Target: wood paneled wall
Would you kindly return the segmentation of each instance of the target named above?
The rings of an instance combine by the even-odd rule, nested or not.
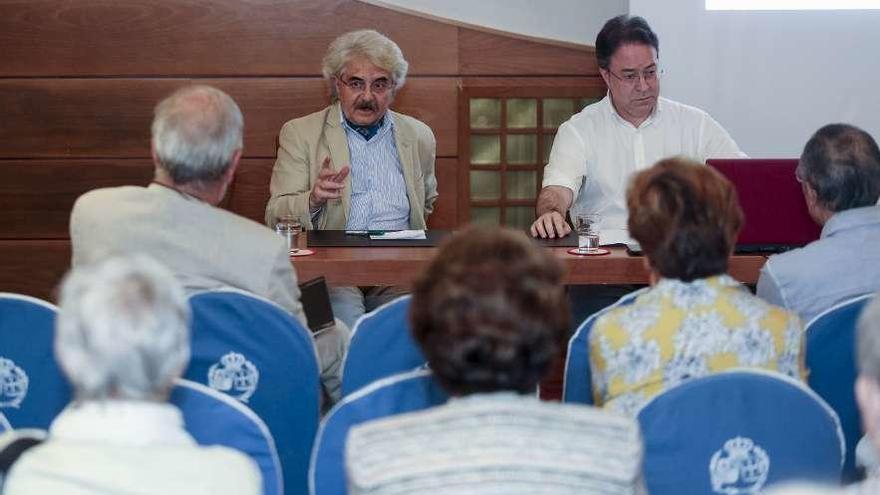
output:
[[[26,0],[0,2],[0,277],[0,291],[14,291],[47,298],[69,265],[68,215],[75,198],[90,188],[147,183],[153,173],[149,153],[149,127],[155,102],[178,87],[195,81],[220,87],[238,101],[245,115],[245,159],[223,206],[261,223],[268,194],[268,180],[274,160],[276,135],[284,121],[321,109],[329,102],[326,86],[320,75],[321,60],[328,44],[338,35],[354,29],[374,28],[398,42],[410,64],[410,74],[393,107],[430,124],[437,138],[437,169],[440,197],[429,224],[436,228],[453,228],[457,222],[458,97],[462,76],[498,81],[507,78],[524,78],[539,83],[560,79],[596,82],[597,74],[592,49],[503,35],[430,19],[351,0]]]

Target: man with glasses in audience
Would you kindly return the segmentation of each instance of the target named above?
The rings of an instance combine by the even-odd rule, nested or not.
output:
[[[400,49],[392,40],[373,30],[361,30],[343,34],[332,42],[323,61],[323,74],[330,86],[331,104],[321,111],[287,122],[280,132],[278,154],[270,184],[271,196],[266,209],[266,221],[270,226],[282,215],[296,215],[308,229],[335,230],[389,230],[424,229],[438,194],[434,169],[436,143],[432,130],[418,119],[388,110],[397,92],[404,84],[408,67]],[[390,287],[334,287],[330,291],[334,314],[351,327],[359,316],[398,295],[400,291]]]
[[[565,218],[570,210],[572,219],[579,213],[596,213],[601,215],[601,243],[606,244],[629,242],[625,193],[630,175],[666,158],[680,154],[703,163],[708,158],[739,157],[744,156],[730,135],[704,111],[659,96],[660,90],[659,40],[644,18],[622,15],[606,21],[595,42],[597,65],[608,90],[605,98],[585,108],[559,127],[544,174],[536,209],[537,220],[531,226],[532,236],[546,238],[564,237],[572,231]],[[577,308],[576,320],[615,301],[632,287],[607,287],[603,290],[579,289],[571,295]],[[584,299],[593,300],[590,308],[580,308]]]
[[[820,238],[805,247],[770,257],[763,267],[757,285],[757,295],[771,303],[784,307],[798,314],[805,323],[824,311],[850,298],[880,290],[880,252],[876,247],[880,240],[880,208],[877,204],[880,193],[880,147],[865,130],[846,124],[830,124],[819,129],[805,145],[796,171],[810,215],[822,228]]]

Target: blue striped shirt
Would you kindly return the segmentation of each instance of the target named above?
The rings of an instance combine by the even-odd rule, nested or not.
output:
[[[399,158],[393,130],[394,124],[392,114],[388,112],[378,133],[368,141],[356,131],[342,118],[342,124],[345,130],[350,152],[351,180],[351,205],[346,227],[347,230],[401,230],[409,228],[410,208],[402,166]]]

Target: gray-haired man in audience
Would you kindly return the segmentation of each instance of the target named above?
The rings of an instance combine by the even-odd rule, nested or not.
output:
[[[175,378],[179,377],[188,363],[190,309],[182,289],[166,269],[151,259],[141,256],[132,259],[112,258],[94,266],[77,267],[63,282],[56,331],[55,354],[75,393],[74,401],[52,422],[47,442],[26,451],[13,466],[4,489],[5,495],[147,493],[174,495],[207,494],[260,494],[261,480],[255,464],[240,453],[223,447],[199,447],[184,429],[181,411],[166,403]]]
[[[757,296],[797,313],[805,323],[823,311],[850,298],[880,290],[880,234],[880,208],[876,205],[880,194],[880,150],[874,139],[863,130],[847,124],[830,124],[819,129],[806,144],[796,172],[811,216],[822,227],[821,238],[803,248],[772,256],[763,267],[757,286]]]
[[[130,186],[92,190],[78,199],[70,216],[73,267],[102,258],[107,252],[120,253],[143,252],[163,261],[189,292],[224,287],[243,289],[275,302],[306,324],[296,278],[284,240],[262,225],[217,207],[233,178],[241,159],[243,143],[243,116],[238,106],[226,93],[208,86],[190,86],[178,90],[157,105],[152,126],[152,153],[155,169],[154,181],[147,187]],[[324,386],[331,399],[338,399],[341,365],[348,339],[348,330],[340,326],[324,331],[316,339]]]

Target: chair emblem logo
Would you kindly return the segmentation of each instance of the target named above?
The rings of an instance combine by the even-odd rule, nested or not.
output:
[[[753,440],[743,437],[736,437],[726,441],[722,449],[715,452],[711,458],[709,468],[712,488],[715,493],[726,495],[741,495],[758,494],[769,477],[770,459],[764,449],[755,444]]]
[[[243,355],[235,352],[230,352],[220,358],[219,362],[212,365],[208,371],[208,384],[212,389],[226,393],[246,404],[257,388],[259,379],[259,369]]]
[[[0,408],[6,407],[19,408],[27,394],[29,385],[29,378],[23,369],[16,365],[14,361],[4,357],[0,357]]]

